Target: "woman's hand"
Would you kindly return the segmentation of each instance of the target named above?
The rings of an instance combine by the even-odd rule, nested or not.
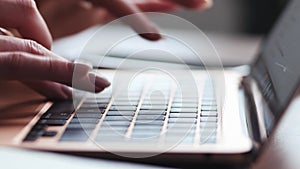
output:
[[[37,0],[38,6],[40,11],[47,23],[54,39],[80,32],[81,31],[91,26],[102,23],[107,23],[116,17],[120,17],[132,14],[140,13],[141,11],[146,12],[164,12],[173,11],[179,8],[183,7],[196,10],[200,10],[212,5],[211,0],[90,0],[86,1],[80,0],[66,0],[60,1],[56,0]],[[128,23],[136,32],[150,32],[155,34],[142,34],[146,39],[153,40],[157,40],[160,38],[159,33],[154,24],[151,23],[146,17],[141,14],[136,15],[135,21]]]
[[[70,62],[56,55],[47,49],[50,49],[52,40],[46,24],[39,13],[33,0],[0,0],[0,27],[17,29],[18,31],[24,39],[4,35],[0,35],[0,80],[17,80],[21,81],[31,88],[48,97],[54,99],[66,99],[71,97],[71,90],[66,86],[70,86],[85,90],[90,90],[95,89],[97,93],[101,91],[111,84],[103,78],[97,76],[93,73],[90,73],[91,67],[84,64]],[[73,75],[75,67],[79,75],[77,81],[80,82],[77,86],[72,86]],[[96,87],[94,84],[95,81]]]

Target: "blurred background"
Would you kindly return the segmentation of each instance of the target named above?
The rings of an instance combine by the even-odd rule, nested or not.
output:
[[[205,30],[222,32],[226,33],[230,33],[263,34],[269,31],[269,30],[285,5],[288,0],[214,0],[214,4],[212,8],[208,10],[205,10],[200,14],[194,11],[180,11],[176,12],[176,14],[188,20],[198,26],[200,29]]]
[[[172,13],[189,21],[195,25],[206,34],[218,52],[222,60],[223,66],[232,66],[253,63],[258,55],[262,38],[271,28],[285,6],[288,0],[214,0],[213,8],[201,11],[182,10]],[[53,51],[71,60],[76,59],[86,44],[86,40],[100,27],[95,27],[87,31],[85,31],[75,36],[61,40],[57,40],[53,47]],[[102,34],[98,39],[111,39],[110,36],[114,35],[121,31],[125,31],[123,27],[118,27],[117,31],[111,30],[112,32],[105,35]],[[96,42],[91,45],[86,45],[91,48],[100,49]],[[140,44],[140,46],[147,46],[144,41],[139,41],[134,44]],[[114,54],[123,58],[124,50],[120,50],[119,54]],[[177,27],[171,26],[169,31],[179,29],[180,31],[180,26]],[[208,56],[205,50],[200,49],[203,56]],[[204,60],[211,65],[215,65],[214,61]],[[199,49],[202,46],[199,41]],[[129,45],[135,47],[135,45]]]

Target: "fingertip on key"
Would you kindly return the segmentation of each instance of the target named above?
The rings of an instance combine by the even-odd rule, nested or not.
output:
[[[142,33],[138,35],[140,35],[140,36],[148,40],[153,41],[157,41],[163,38],[162,37],[159,33]]]
[[[144,32],[140,32],[139,35],[144,38],[151,41],[156,41],[162,39],[162,35],[161,35],[159,30],[157,26],[151,23],[152,24],[147,25],[146,31]]]

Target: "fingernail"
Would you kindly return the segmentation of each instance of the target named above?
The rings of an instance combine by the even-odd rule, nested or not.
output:
[[[201,8],[206,9],[208,9],[212,7],[213,5],[213,0],[205,0],[204,4],[201,6]]]
[[[102,77],[101,77],[95,73],[94,72],[90,72],[89,74],[89,78],[91,82],[91,83],[95,85],[97,91],[102,89],[102,90],[107,87],[111,85],[111,83],[106,79]]]
[[[152,41],[156,41],[162,38],[160,34],[154,33],[142,33],[144,34],[139,34],[139,35],[148,40]]]
[[[13,37],[14,35],[9,31],[5,29],[0,27],[0,35],[11,36]]]
[[[63,92],[67,97],[68,98],[72,98],[72,91],[69,87],[65,86],[61,86],[61,89]]]
[[[149,25],[147,29],[148,29],[147,32],[140,33],[139,35],[146,39],[153,41],[156,41],[162,38],[162,37],[159,32],[158,28],[154,25]]]

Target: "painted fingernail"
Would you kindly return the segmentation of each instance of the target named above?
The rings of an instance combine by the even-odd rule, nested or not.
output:
[[[148,40],[152,41],[156,41],[161,39],[162,38],[160,34],[154,33],[142,33],[144,34],[139,34],[139,35]]]
[[[153,41],[156,41],[162,38],[162,37],[159,32],[158,28],[154,25],[150,25],[149,27],[148,25],[147,32],[140,33],[139,35],[146,39]]]
[[[102,77],[101,77],[95,73],[94,72],[90,72],[89,74],[89,78],[91,82],[91,83],[95,85],[97,91],[101,89],[103,90],[105,88],[111,85],[111,83],[106,79]]]

